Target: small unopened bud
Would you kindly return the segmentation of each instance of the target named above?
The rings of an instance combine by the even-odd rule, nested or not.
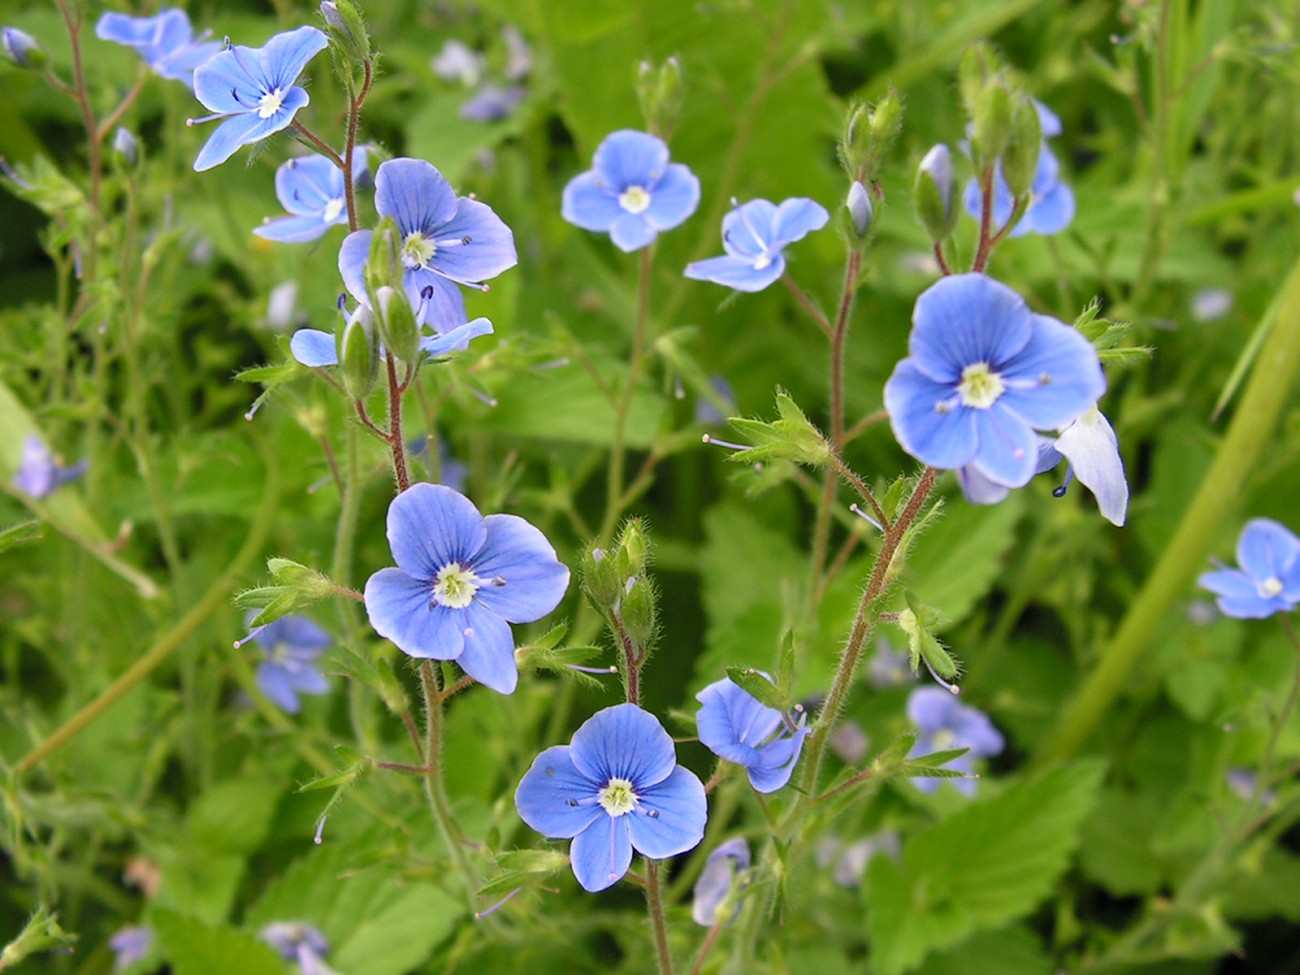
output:
[[[1001,162],[1003,177],[1013,196],[1019,197],[1030,190],[1036,173],[1043,135],[1039,113],[1032,99],[1025,96],[1018,99],[1012,114],[1011,139],[1002,154]]]
[[[380,288],[400,286],[402,279],[399,250],[402,246],[401,232],[392,217],[384,217],[374,229],[371,239],[370,249],[364,269],[365,285],[373,307],[378,302],[377,295]]]
[[[872,179],[882,160],[901,130],[902,120],[902,100],[892,87],[887,95],[873,106],[858,104],[850,109],[840,147],[840,159],[850,180],[861,181]]]
[[[364,399],[373,389],[378,378],[379,350],[374,317],[370,308],[364,304],[359,306],[346,323],[338,340],[338,356],[341,378],[350,397],[355,400]]]
[[[620,577],[625,580],[639,576],[645,571],[649,545],[644,526],[641,521],[634,519],[627,522],[620,535],[618,543],[617,566]]]
[[[1002,78],[994,78],[985,85],[977,100],[972,123],[971,147],[976,166],[982,166],[998,158],[1007,147],[1011,139],[1012,113],[1013,107],[1012,96]]]
[[[420,355],[420,331],[415,314],[404,290],[383,286],[376,291],[378,317],[385,344],[390,353],[400,361],[413,364]]]
[[[603,612],[611,612],[623,593],[622,586],[612,559],[600,547],[593,547],[584,555],[581,563],[582,569],[582,585],[584,590],[595,605]]]
[[[919,164],[914,191],[914,202],[918,218],[933,242],[940,243],[950,235],[956,222],[955,191],[951,154],[946,144],[941,143],[932,147]]]
[[[657,66],[651,62],[643,61],[638,68],[637,89],[638,99],[648,128],[651,132],[665,140],[670,137],[678,121],[683,101],[683,79],[680,63],[674,55]]]
[[[967,115],[973,118],[981,94],[989,79],[1001,71],[1000,62],[989,45],[984,42],[978,42],[967,49],[960,62],[958,72],[958,85],[963,106]]]
[[[39,69],[45,65],[47,59],[44,51],[33,37],[20,29],[6,26],[0,33],[5,54],[19,67],[27,69]]]
[[[371,52],[368,34],[359,11],[349,0],[323,0],[320,5],[320,12],[326,24],[326,33],[338,51],[348,60],[359,66],[369,58]]]
[[[135,167],[138,161],[138,149],[137,142],[133,134],[124,127],[118,127],[113,142],[114,151],[128,169]]]
[[[847,197],[846,206],[849,213],[852,230],[856,237],[862,239],[866,238],[870,230],[874,217],[874,209],[869,193],[861,181],[854,181],[851,186]]]
[[[619,614],[629,638],[641,650],[647,649],[653,640],[656,626],[656,615],[655,596],[652,584],[647,578],[633,578],[621,603]]]

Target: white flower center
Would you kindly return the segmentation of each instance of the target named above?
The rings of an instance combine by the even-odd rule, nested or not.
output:
[[[267,119],[274,115],[280,110],[285,94],[282,89],[276,88],[275,90],[264,94],[258,101],[258,116],[262,119]]]
[[[470,604],[483,581],[471,571],[463,567],[458,563],[453,562],[440,569],[433,587],[434,600],[440,605],[455,609],[464,608]]]
[[[752,265],[755,270],[762,270],[770,266],[773,262],[771,257],[770,257],[765,253],[756,258]]]
[[[629,780],[615,777],[610,779],[606,786],[598,793],[597,798],[600,804],[611,817],[616,817],[624,815],[634,810],[638,799]]]
[[[933,734],[930,739],[931,745],[936,751],[941,751],[950,749],[956,746],[956,738],[953,732],[949,729],[944,728],[938,731]]]
[[[1284,587],[1282,580],[1275,576],[1272,576],[1259,582],[1257,588],[1261,597],[1266,598],[1272,598],[1277,596],[1283,591]]]
[[[651,196],[643,186],[630,186],[619,197],[619,204],[626,211],[633,214],[639,214],[646,210],[651,202]]]
[[[426,236],[421,231],[412,231],[403,240],[401,257],[403,265],[408,268],[422,268],[426,267],[437,251],[437,246],[432,239]]]
[[[345,201],[341,198],[332,198],[327,204],[323,213],[323,220],[327,223],[333,223],[341,214],[345,205]]]
[[[976,363],[963,368],[962,378],[957,388],[962,404],[966,406],[979,409],[988,408],[999,398],[1006,388],[1000,376],[991,370],[988,363]]]

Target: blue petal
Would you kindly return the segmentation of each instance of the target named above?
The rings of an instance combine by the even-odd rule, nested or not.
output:
[[[657,231],[665,231],[677,226],[695,212],[700,198],[700,186],[698,178],[683,164],[671,164],[651,193],[651,200],[643,215],[650,227]]]
[[[632,130],[619,130],[604,139],[594,154],[593,169],[601,181],[619,194],[631,186],[638,186],[648,189],[663,176],[670,155],[664,141],[646,133]]]
[[[570,859],[575,876],[582,887],[589,892],[598,892],[611,886],[625,875],[631,863],[632,849],[625,816],[615,818],[606,814],[602,813],[584,830],[574,837],[570,850]]]
[[[776,217],[773,223],[772,243],[779,247],[798,241],[809,233],[820,229],[825,226],[829,219],[829,215],[825,208],[811,199],[803,198],[792,198],[783,201],[777,209]]]
[[[759,749],[761,760],[761,764],[748,768],[748,773],[751,784],[756,791],[765,794],[777,791],[787,784],[798,761],[805,738],[809,732],[806,727],[801,727],[793,734],[768,743]]]
[[[417,578],[432,581],[441,569],[452,563],[458,563],[464,568],[470,567],[486,539],[486,529],[482,515],[467,497],[445,486],[418,482],[396,497],[390,505],[387,518],[387,535],[394,558],[399,567]]]
[[[255,681],[260,691],[283,711],[291,715],[299,713],[300,705],[296,689],[288,673],[281,667],[267,660],[258,665],[255,677]]]
[[[212,112],[231,114],[256,113],[255,109],[264,92],[258,79],[249,74],[245,66],[258,64],[258,51],[245,47],[236,47],[217,54],[196,69],[194,76],[194,92],[197,99]]]
[[[311,367],[337,366],[337,348],[334,334],[312,329],[301,329],[294,333],[290,341],[290,350],[295,359],[302,364]]]
[[[990,505],[999,503],[1007,497],[1011,489],[990,479],[973,464],[969,464],[957,470],[959,485],[967,501],[973,504]]]
[[[562,202],[562,216],[566,221],[584,229],[602,232],[608,232],[614,222],[626,213],[618,203],[617,194],[611,192],[600,180],[599,176],[592,170],[571,179],[563,191]]]
[[[343,194],[343,174],[330,160],[322,156],[314,155],[290,159],[277,168],[275,179],[276,198],[289,213],[300,216],[312,215],[318,217],[332,200],[341,198]]]
[[[609,231],[612,242],[626,253],[634,252],[650,244],[657,235],[645,218],[645,214],[634,214],[625,212],[614,222]]]
[[[465,611],[468,625],[464,631],[463,650],[456,663],[470,676],[483,685],[502,694],[511,694],[516,687],[518,678],[514,639],[508,624],[499,615],[473,602]]]
[[[1235,569],[1222,569],[1199,576],[1198,584],[1214,593],[1219,597],[1216,601],[1222,612],[1235,618],[1266,618],[1282,611],[1290,611],[1293,603],[1281,597],[1264,597],[1259,594],[1256,580],[1246,573]]]
[[[931,734],[950,727],[955,719],[956,708],[961,707],[950,693],[938,687],[927,686],[915,689],[908,698],[907,709],[909,720],[925,733]],[[917,754],[922,743],[919,739],[911,754]]]
[[[490,207],[482,203],[462,197],[457,200],[454,217],[437,231],[438,241],[450,239],[456,243],[452,245],[440,245],[431,262],[437,272],[458,283],[475,284],[494,277],[517,264],[517,257],[512,232]],[[460,240],[469,241],[460,246]]]
[[[181,81],[193,88],[195,71],[222,50],[222,43],[214,40],[189,44],[151,63],[153,68],[162,78]]]
[[[980,472],[992,480],[1010,487],[1021,487],[1034,476],[1038,455],[1036,434],[1023,419],[1004,404],[1005,396],[986,409],[972,409],[978,446],[972,461]]]
[[[567,590],[570,575],[568,568],[558,561],[555,550],[541,531],[520,517],[498,514],[485,518],[486,540],[474,560],[474,571],[485,583],[476,595],[479,602],[512,623],[533,622],[551,612],[559,603]]]
[[[678,765],[665,780],[639,792],[639,807],[625,816],[633,847],[647,858],[661,860],[693,849],[702,840],[707,817],[707,802],[702,782],[692,773]]]
[[[967,747],[971,757],[988,757],[1000,754],[1005,746],[1004,738],[983,712],[971,707],[959,706],[956,710],[956,720],[952,727],[956,742],[956,747]]]
[[[281,643],[292,650],[298,657],[309,659],[317,656],[332,644],[333,640],[329,633],[309,618],[293,614],[283,617],[266,626],[259,635],[262,641],[269,641],[273,647],[275,643]]]
[[[433,357],[441,356],[453,351],[464,351],[472,339],[493,333],[491,322],[485,318],[478,318],[441,335],[427,336],[421,340],[419,349]]]
[[[734,208],[723,218],[722,231],[724,248],[730,255],[750,259],[749,263],[767,251],[773,240],[773,226],[777,213],[777,207],[765,199],[756,199]]]
[[[954,404],[946,413],[936,410],[936,404],[955,400],[954,386],[937,383],[920,372],[911,359],[904,359],[898,364],[884,388],[884,402],[896,439],[907,453],[927,464],[942,469],[958,469],[970,462],[977,450],[975,410]]]
[[[416,320],[421,324],[427,324],[440,334],[445,334],[467,323],[468,319],[463,297],[458,287],[429,268],[409,268],[404,271],[403,280],[409,301],[417,311]]]
[[[432,592],[428,581],[413,578],[399,569],[390,567],[378,571],[368,579],[364,592],[365,607],[372,626],[379,635],[389,640],[405,653],[415,658],[449,660],[459,657],[464,647],[465,612],[431,604]]]
[[[393,217],[404,236],[418,230],[428,236],[434,236],[438,228],[452,219],[456,212],[457,199],[449,183],[434,166],[423,160],[408,158],[399,158],[385,161],[379,167],[375,179],[375,206],[380,215]]]
[[[265,78],[268,83],[268,91],[277,88],[285,89],[291,86],[310,60],[328,46],[328,39],[324,33],[314,27],[304,26],[294,30],[274,35],[259,52]]]
[[[280,124],[275,116],[263,120],[255,114],[242,114],[227,118],[218,126],[200,152],[194,163],[194,170],[201,172],[212,168],[226,161],[242,146],[259,140],[283,128],[291,119]]]
[[[696,716],[697,732],[701,743],[720,758],[748,767],[761,761],[751,742],[759,742],[780,723],[780,714],[773,709],[767,708],[728,679],[723,679],[707,686],[695,697],[702,705]],[[764,734],[754,738],[747,738],[742,732],[746,725],[758,723]]]
[[[654,716],[630,703],[602,709],[586,721],[572,737],[571,757],[578,770],[590,779],[603,784],[615,777],[629,780],[638,794],[667,778],[677,763],[672,739]]]
[[[772,262],[761,270],[754,267],[754,259],[734,256],[721,256],[691,263],[685,268],[684,275],[692,279],[709,281],[747,293],[754,293],[762,290],[779,280],[785,269],[784,257],[778,253]]]
[[[603,808],[594,801],[584,805],[570,805],[570,801],[592,800],[603,785],[586,779],[574,766],[569,756],[570,746],[554,746],[542,752],[522,778],[515,795],[515,804],[521,819],[530,827],[545,837],[557,839],[569,839],[586,829],[599,817],[608,818]]]
[[[966,366],[978,363],[1003,363],[1022,350],[1031,338],[1031,315],[1022,298],[1013,290],[979,273],[944,277],[918,296],[913,315],[914,327],[909,340],[909,351],[916,368],[931,379],[940,382],[957,382]]]
[[[318,215],[284,217],[269,219],[262,225],[253,229],[253,234],[264,239],[286,243],[305,243],[319,238],[329,230],[331,224],[326,222]]]
[[[368,259],[373,231],[367,230],[359,230],[349,234],[341,245],[338,257],[338,268],[346,289],[353,299],[369,306],[370,300],[366,290],[364,275],[365,264]]]
[[[1073,220],[1075,213],[1075,200],[1073,192],[1067,184],[1058,182],[1044,195],[1035,199],[1017,231],[1026,226],[1029,231],[1046,235],[1055,234],[1065,229]]]
[[[95,33],[101,39],[132,47],[143,47],[153,42],[154,38],[158,36],[163,14],[152,17],[134,17],[114,12],[108,12],[101,15],[96,24]]]
[[[1291,568],[1300,553],[1300,540],[1281,524],[1270,519],[1256,518],[1248,522],[1239,539],[1236,550],[1238,564],[1259,583],[1273,578],[1282,579]]]
[[[1048,316],[1032,315],[1030,339],[1017,354],[999,361],[999,372],[1008,387],[996,403],[1010,408],[1028,423],[1040,429],[1061,428],[1087,411],[1101,396],[1105,389],[1105,381],[1095,349],[1076,329]]]
[[[1060,117],[1039,100],[1034,99],[1033,103],[1038,113],[1042,137],[1046,139],[1059,135],[1062,131]]]

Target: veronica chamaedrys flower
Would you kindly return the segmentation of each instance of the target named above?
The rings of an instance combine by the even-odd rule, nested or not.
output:
[[[336,339],[333,333],[315,329],[298,329],[290,339],[290,352],[299,363],[311,367],[318,368],[338,365],[338,357]],[[479,318],[440,334],[425,335],[421,338],[419,348],[433,359],[455,351],[464,351],[474,338],[493,333],[493,327],[487,318]],[[349,314],[349,321],[364,321],[367,327],[374,328],[374,315],[368,304],[361,303]],[[381,298],[386,289],[380,288]],[[381,346],[380,353],[386,354]]]
[[[636,251],[650,244],[660,232],[674,228],[695,212],[700,196],[699,181],[684,164],[669,162],[669,150],[665,143],[653,135],[633,130],[619,130],[606,137],[595,151],[592,169],[570,180],[563,193],[562,214],[565,220],[584,229],[609,233],[614,244],[624,252]]]
[[[180,81],[193,88],[195,70],[223,49],[220,41],[208,41],[209,31],[196,38],[187,14],[180,9],[163,9],[153,17],[136,17],[114,12],[103,13],[96,25],[96,35],[101,39],[131,47],[154,72],[163,78]]]
[[[114,971],[121,972],[145,958],[152,949],[156,935],[151,927],[137,925],[123,927],[110,937],[108,944],[115,956]]]
[[[275,185],[277,198],[291,216],[266,219],[263,225],[254,229],[254,234],[265,239],[288,243],[308,242],[323,236],[331,226],[347,222],[347,212],[343,171],[323,155],[312,155],[289,159],[276,170]],[[368,174],[367,153],[363,147],[353,152],[353,184],[358,186]]]
[[[574,734],[569,745],[549,747],[539,755],[521,781],[514,798],[523,822],[550,839],[572,839],[570,858],[577,881],[588,892],[598,892],[616,883],[628,870],[634,849],[649,859],[661,860],[690,850],[701,841],[708,813],[703,785],[693,773],[677,765],[672,739],[655,717],[631,703],[605,708],[586,721]]]
[[[897,441],[910,455],[935,468],[956,470],[972,464],[980,474],[1006,487],[1020,487],[1034,475],[1038,456],[1035,429],[1061,429],[1089,409],[1104,391],[1105,382],[1095,348],[1076,330],[1055,319],[1031,312],[1021,297],[1011,289],[978,273],[943,277],[917,298],[909,344],[909,357],[899,362],[884,389],[884,400]]]
[[[1030,202],[1020,221],[1009,233],[1009,237],[1019,237],[1029,233],[1048,235],[1062,231],[1073,221],[1076,208],[1075,197],[1070,187],[1059,180],[1059,163],[1045,141],[1060,134],[1062,127],[1058,116],[1036,99],[1034,103],[1038,112],[1043,140],[1030,190]],[[994,231],[1005,225],[1014,208],[1014,198],[1005,180],[999,163],[995,171],[992,219]],[[982,195],[978,179],[973,179],[966,186],[963,201],[966,211],[978,220],[981,215]]]
[[[19,68],[36,68],[44,59],[44,51],[33,36],[18,28],[7,26],[0,29],[0,41],[6,54]]]
[[[1236,552],[1239,569],[1225,567],[1199,576],[1198,584],[1216,594],[1218,607],[1226,615],[1238,618],[1265,618],[1280,612],[1291,612],[1300,600],[1300,539],[1282,524],[1270,519],[1256,518],[1247,523],[1237,543]]]
[[[518,676],[510,624],[538,621],[556,607],[568,589],[569,569],[557,560],[555,550],[539,530],[518,516],[497,514],[484,518],[468,498],[446,486],[420,483],[412,486],[392,501],[387,516],[387,535],[397,567],[384,568],[370,577],[364,591],[365,606],[373,628],[411,657],[455,661],[470,677],[500,693],[513,693]]]
[[[702,705],[696,716],[700,742],[721,758],[745,767],[752,786],[759,793],[769,793],[779,790],[788,783],[808,732],[805,714],[800,714],[797,724],[789,720],[779,711],[763,704],[727,677],[708,686],[695,696]]]
[[[237,648],[251,640],[262,650],[264,657],[257,668],[255,681],[263,694],[288,714],[297,714],[301,708],[298,694],[322,695],[329,691],[328,681],[318,668],[317,658],[334,642],[328,632],[306,617],[290,614],[250,631],[248,635],[236,643]],[[253,611],[248,618],[249,623],[257,614]]]
[[[315,926],[303,921],[274,922],[264,927],[259,933],[259,938],[273,948],[284,960],[297,962],[299,975],[335,975],[323,960],[330,947],[325,935]]]
[[[305,26],[272,37],[263,48],[234,46],[220,52],[199,66],[194,72],[194,91],[199,101],[214,114],[200,119],[190,119],[187,124],[223,120],[195,159],[194,170],[203,171],[225,162],[242,146],[254,143],[288,127],[299,110],[311,101],[306,91],[294,83],[309,61],[328,46],[327,36],[315,27]]]
[[[512,232],[488,205],[465,197],[457,197],[447,180],[427,161],[401,157],[380,164],[375,177],[375,205],[380,217],[393,217],[400,235],[400,258],[403,268],[403,283],[418,319],[442,334],[467,322],[464,302],[458,286],[486,290],[482,282],[496,276],[518,263]],[[368,301],[364,275],[374,232],[362,229],[347,236],[339,253],[339,268],[347,289],[358,301]]]
[[[742,837],[736,837],[721,844],[710,853],[693,889],[692,918],[696,923],[711,928],[719,919],[719,911],[732,893],[739,875],[748,870],[751,864],[751,854],[747,841]],[[739,898],[732,898],[732,909],[724,920],[729,921],[734,919],[739,909]]]
[[[825,226],[829,218],[827,211],[819,204],[808,198],[790,198],[778,206],[765,199],[757,199],[734,207],[722,221],[722,237],[727,256],[711,258],[689,264],[683,273],[689,278],[714,282],[744,292],[758,292],[781,278],[785,268],[784,247]]]
[[[66,468],[59,465],[39,435],[31,433],[24,439],[21,462],[11,482],[13,487],[37,500],[45,499],[59,487],[83,476],[88,468],[88,462],[84,459]]]
[[[960,704],[954,696],[942,688],[927,686],[913,690],[907,702],[907,714],[920,733],[909,754],[913,757],[923,756],[937,751],[966,748],[968,752],[947,763],[945,768],[964,773],[972,773],[974,759],[998,755],[1004,747],[1004,739],[984,713],[974,708]],[[976,783],[972,778],[948,779],[917,777],[912,781],[922,792],[933,792],[944,782],[950,782],[967,795],[974,795]]]

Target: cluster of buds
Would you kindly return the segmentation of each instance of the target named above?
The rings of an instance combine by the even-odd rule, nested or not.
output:
[[[884,198],[876,176],[887,153],[900,133],[902,124],[902,102],[897,92],[891,88],[887,95],[874,105],[862,103],[851,106],[839,146],[839,158],[850,182],[844,209],[844,226],[849,239],[855,246],[865,249],[869,241],[875,215],[875,204]]]
[[[657,593],[646,570],[649,558],[649,543],[644,524],[640,519],[631,519],[623,527],[611,551],[593,545],[584,555],[582,562],[582,587],[587,596],[604,617],[618,645],[620,668],[630,700],[636,703],[639,685],[639,673],[649,656],[657,633]]]

